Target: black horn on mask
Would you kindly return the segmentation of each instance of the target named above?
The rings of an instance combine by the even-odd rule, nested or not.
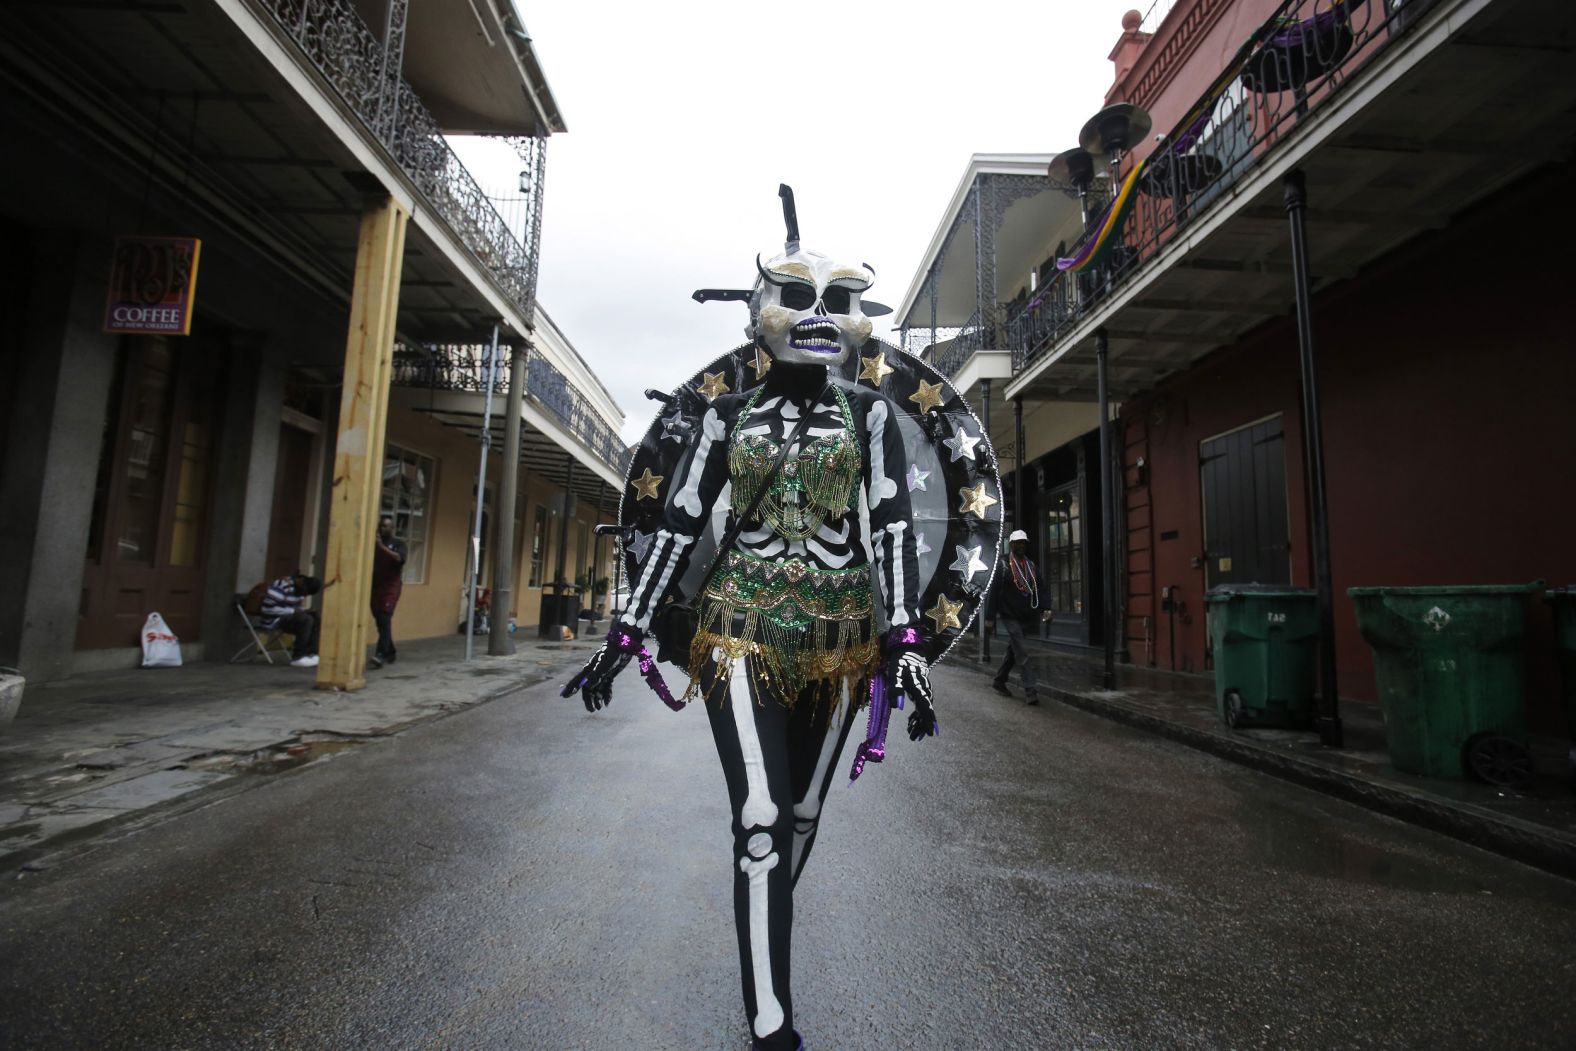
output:
[[[759,252],[756,257],[756,264],[757,270],[762,280],[767,283],[780,287],[786,284],[787,282],[773,278],[762,265]]]

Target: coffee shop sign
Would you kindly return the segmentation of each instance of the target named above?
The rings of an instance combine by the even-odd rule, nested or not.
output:
[[[188,335],[191,326],[201,241],[196,238],[127,236],[116,239],[103,329],[106,333]]]

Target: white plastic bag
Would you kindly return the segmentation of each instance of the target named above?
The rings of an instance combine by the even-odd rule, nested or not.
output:
[[[148,616],[142,629],[141,640],[143,656],[142,667],[178,667],[182,664],[180,648],[178,640],[159,613],[153,612]]]

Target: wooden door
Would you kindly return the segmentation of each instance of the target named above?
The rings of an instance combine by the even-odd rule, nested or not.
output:
[[[129,337],[122,340],[102,444],[84,573],[76,644],[80,649],[136,645],[146,615],[157,610],[182,640],[195,640],[199,634],[220,370],[222,351],[211,340]]]
[[[308,485],[311,466],[313,435],[296,427],[287,424],[281,425],[265,567],[265,579],[270,581],[306,571],[301,555],[308,500]]]
[[[1229,583],[1289,584],[1290,580],[1289,538],[1283,425],[1280,415],[1202,442],[1201,447],[1201,480],[1203,495],[1206,587]]]

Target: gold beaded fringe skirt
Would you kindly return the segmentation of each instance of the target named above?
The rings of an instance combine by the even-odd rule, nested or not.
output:
[[[690,686],[685,698],[698,696],[702,670],[715,651],[722,657],[711,691],[730,680],[733,663],[746,656],[755,656],[786,706],[795,705],[808,684],[856,685],[874,671],[880,655],[873,619],[871,579],[869,565],[837,570],[819,569],[796,558],[775,562],[735,551],[729,553],[700,602],[699,627],[690,651]],[[832,697],[835,691],[816,690],[814,698]],[[863,704],[863,691],[855,691],[855,701]]]

